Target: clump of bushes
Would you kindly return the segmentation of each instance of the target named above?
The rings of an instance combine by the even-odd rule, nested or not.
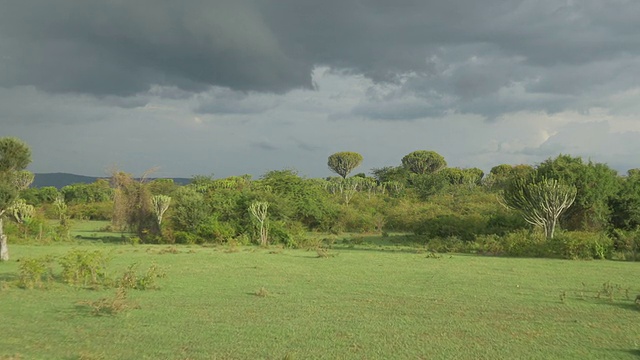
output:
[[[53,278],[53,272],[52,265],[54,261],[54,258],[50,256],[43,256],[45,257],[33,258],[28,258],[22,259],[19,268],[18,286],[26,289],[41,288],[45,287]]]

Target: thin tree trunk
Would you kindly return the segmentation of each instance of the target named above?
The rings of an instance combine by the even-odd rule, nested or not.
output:
[[[8,261],[9,259],[9,254],[7,244],[7,236],[4,234],[3,229],[3,223],[2,214],[0,214],[0,261]]]

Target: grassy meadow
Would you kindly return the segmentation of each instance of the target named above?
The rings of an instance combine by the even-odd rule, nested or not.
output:
[[[47,245],[10,245],[12,260],[0,265],[0,359],[441,359],[637,359],[640,355],[640,308],[633,301],[640,292],[640,264],[630,262],[521,259],[459,255],[437,255],[406,247],[361,245],[354,247],[336,246],[321,256],[315,251],[274,248],[130,245],[84,240],[75,244]],[[26,290],[15,285],[22,260],[50,254],[59,257],[74,249],[100,250],[113,256],[108,271],[116,278],[135,262],[143,269],[155,263],[167,274],[158,280],[159,289],[129,291],[126,300],[130,307],[116,314],[95,315],[86,302],[114,296],[114,288],[91,289],[66,285],[55,279],[43,289]],[[91,239],[99,230],[86,228],[77,230]]]

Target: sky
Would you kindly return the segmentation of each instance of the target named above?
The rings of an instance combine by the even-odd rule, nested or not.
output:
[[[357,172],[369,173],[372,168],[400,165],[402,156],[419,149],[439,152],[452,167],[478,167],[487,172],[498,164],[536,164],[562,153],[608,164],[623,173],[640,165],[640,1],[634,0],[250,0],[55,0],[0,0],[0,136],[18,136],[31,146],[34,160],[28,169],[37,173],[62,172],[104,177],[114,167],[137,175],[156,167],[155,176],[170,177],[253,175],[257,178],[269,170],[295,169],[308,178],[331,176],[326,157],[338,151],[356,151],[365,157]]]

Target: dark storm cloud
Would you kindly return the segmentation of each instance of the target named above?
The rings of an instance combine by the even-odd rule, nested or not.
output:
[[[126,96],[147,91],[156,84],[189,92],[203,92],[212,86],[225,87],[235,91],[284,92],[294,88],[312,88],[311,71],[316,66],[325,66],[367,76],[377,82],[388,82],[397,86],[397,91],[383,98],[374,96],[354,109],[354,114],[379,119],[407,119],[434,116],[448,112],[475,113],[493,117],[509,111],[532,110],[554,111],[593,106],[604,95],[624,91],[638,85],[640,58],[640,2],[630,0],[600,1],[523,0],[519,1],[489,0],[426,1],[422,0],[324,0],[194,0],[181,2],[165,0],[110,1],[32,0],[0,0],[0,86],[31,85],[48,92],[86,93],[101,96]],[[239,101],[224,104],[225,98],[199,105],[198,112],[231,113],[260,112]],[[403,101],[411,102],[408,110],[399,111]],[[412,100],[397,100],[407,95],[413,96]]]

